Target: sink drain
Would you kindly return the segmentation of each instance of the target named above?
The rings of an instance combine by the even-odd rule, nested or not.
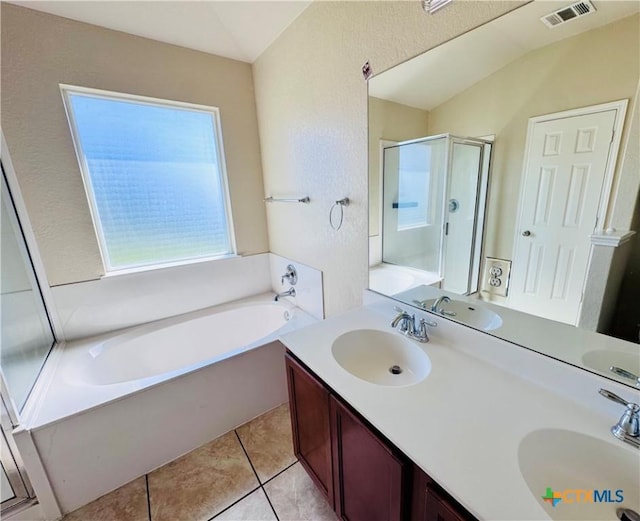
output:
[[[389,368],[389,372],[392,374],[397,375],[402,373],[402,369],[401,367],[397,365],[394,365]]]

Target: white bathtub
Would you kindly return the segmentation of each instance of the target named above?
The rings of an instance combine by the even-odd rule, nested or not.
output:
[[[274,303],[272,294],[266,294],[86,340],[72,342],[52,353],[35,394],[36,405],[29,405],[25,423],[34,441],[63,513],[68,512],[160,466],[286,401],[287,396],[282,345],[273,342],[280,334],[316,322],[314,318],[287,302]]]
[[[199,316],[191,315],[185,318],[138,328],[97,344],[75,359],[65,370],[65,377],[68,382],[92,385],[107,385],[133,381],[139,381],[165,374],[170,375],[199,367],[204,363],[211,363],[239,353],[263,343],[288,323],[294,313],[289,303],[268,301],[237,304]]]
[[[438,285],[441,281],[441,277],[436,273],[385,263],[381,263],[370,267],[369,274],[369,285],[371,290],[387,295],[393,295],[421,285]]]

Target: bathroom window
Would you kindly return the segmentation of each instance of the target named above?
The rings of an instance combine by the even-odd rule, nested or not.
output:
[[[61,89],[105,267],[106,273],[227,256],[234,252],[230,207],[222,143],[219,110],[215,108],[62,85]]]

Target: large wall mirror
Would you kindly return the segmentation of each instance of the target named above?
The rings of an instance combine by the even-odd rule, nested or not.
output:
[[[385,295],[629,385],[640,387],[640,242],[635,232],[640,224],[640,110],[638,106],[640,69],[640,2],[594,0],[581,2],[535,1],[370,79],[369,92],[370,289]]]

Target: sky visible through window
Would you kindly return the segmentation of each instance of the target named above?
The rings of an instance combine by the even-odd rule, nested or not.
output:
[[[118,269],[220,255],[231,253],[222,176],[216,143],[216,130],[213,113],[114,99],[107,99],[69,92],[69,98],[82,152],[88,167],[95,204],[104,238],[107,269]]]

